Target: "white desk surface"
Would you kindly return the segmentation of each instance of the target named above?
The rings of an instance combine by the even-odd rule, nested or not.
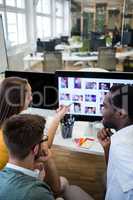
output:
[[[116,58],[121,59],[123,59],[130,56],[133,56],[133,49],[128,51],[122,52],[117,52],[116,54]]]
[[[23,58],[23,61],[43,61],[44,60],[43,53],[37,53],[35,54],[32,55],[34,56],[28,55]]]
[[[63,44],[59,44],[55,46],[55,50],[61,50],[62,51],[66,49],[80,49],[82,47],[82,43],[76,43],[69,45]]]
[[[71,53],[71,54],[64,52],[63,52],[62,56],[62,60],[65,61],[97,61],[98,60],[98,56],[97,55],[93,56],[80,56],[76,53]]]
[[[24,66],[24,70],[29,69],[33,63],[34,65],[35,63],[44,61],[44,56],[43,55],[45,54],[41,53],[36,53],[35,55],[34,53],[32,57],[30,54],[26,56],[23,58]]]
[[[76,53],[70,53],[72,54],[66,53],[64,52],[62,55],[62,60],[65,61],[97,61],[98,59],[98,53],[97,51],[97,55],[85,56],[80,55],[82,56],[80,56]],[[133,56],[133,50],[130,50],[128,51],[116,53],[116,58],[120,60],[124,59],[129,56]]]
[[[60,127],[59,127],[55,136],[54,142],[53,144],[73,151],[87,153],[99,155],[103,155],[103,149],[99,142],[98,141],[96,137],[96,133],[94,134],[90,132],[89,134],[89,131],[89,122],[75,122],[75,124],[73,128],[73,134],[72,138],[66,139],[65,139],[61,136]],[[49,127],[52,118],[55,112],[56,111],[41,109],[31,108],[27,108],[29,109],[24,113],[38,114],[47,118],[48,119],[47,122],[46,127]],[[73,138],[78,137],[82,137],[83,133],[83,132],[88,133],[88,135],[86,135],[90,138],[94,138],[95,139],[91,144],[89,148],[85,148],[79,147],[74,143]]]

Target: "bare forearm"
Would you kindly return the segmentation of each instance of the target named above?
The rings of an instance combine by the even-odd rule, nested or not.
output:
[[[60,192],[60,180],[56,166],[54,161],[51,157],[45,164],[45,171],[46,173],[45,180],[51,188],[52,190],[55,194],[59,194]]]
[[[55,117],[52,121],[50,127],[48,129],[48,146],[50,149],[53,143],[54,138],[58,127],[59,126],[60,118],[59,117]]]

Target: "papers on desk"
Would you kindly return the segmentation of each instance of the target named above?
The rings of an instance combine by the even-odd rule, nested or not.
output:
[[[100,146],[99,142],[98,141],[97,136],[97,132],[104,126],[99,122],[82,122],[76,121],[74,124],[72,138],[73,143],[78,147],[85,149],[93,149],[93,147]],[[102,147],[98,147],[100,148]]]
[[[89,148],[94,144],[95,140],[94,138],[75,138],[74,141],[77,146],[83,148]]]

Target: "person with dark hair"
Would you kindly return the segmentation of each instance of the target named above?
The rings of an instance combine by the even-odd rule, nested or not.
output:
[[[3,169],[4,167],[8,161],[8,152],[7,148],[3,139],[3,134],[1,128],[5,120],[12,116],[16,114],[18,114],[27,109],[29,105],[32,100],[32,93],[31,88],[27,80],[22,78],[16,77],[11,77],[4,79],[0,85],[0,169]],[[48,144],[49,148],[51,148],[56,131],[58,127],[60,121],[68,110],[68,107],[64,106],[58,109],[56,114],[55,114],[47,132],[49,137],[48,138]],[[63,177],[58,177],[60,184],[54,185],[53,184],[53,180],[50,175],[49,180],[49,184],[54,192],[58,190],[63,191],[66,185],[68,185],[68,181]],[[56,172],[56,167],[54,163],[51,163],[51,166],[55,166],[55,170]]]
[[[0,173],[0,182],[2,183],[0,193],[0,199],[8,199],[12,200],[17,199],[21,200],[22,199],[45,199],[50,200],[54,199],[52,192],[49,186],[44,182],[37,179],[38,173],[34,171],[35,165],[38,164],[38,159],[42,158],[41,159],[41,163],[43,160],[47,165],[49,153],[48,155],[48,148],[44,149],[44,144],[42,149],[42,144],[47,141],[47,137],[44,137],[43,133],[45,126],[45,118],[35,115],[23,114],[21,115],[15,115],[7,120],[5,122],[3,126],[3,132],[4,140],[8,148],[9,154],[9,162],[6,166]]]
[[[27,109],[32,100],[32,94],[31,87],[27,80],[19,77],[11,77],[4,79],[0,85],[0,127],[1,127],[4,121],[15,114],[18,114]],[[60,121],[63,117],[67,111],[68,108],[64,106],[65,107],[61,107],[56,111],[58,111],[54,117],[50,127],[49,127],[48,131],[49,139],[48,143],[50,148],[53,142],[54,137],[55,133]],[[7,149],[5,145],[3,140],[3,136],[1,130],[0,131],[0,169],[1,169],[5,166],[8,161],[8,154]]]
[[[117,27],[116,26],[113,32],[113,37],[112,44],[113,46],[117,44],[117,43],[121,41],[121,38],[120,33]]]
[[[98,137],[99,141],[103,147],[105,153],[105,157],[107,165],[107,188],[105,200],[116,200],[114,199],[122,200],[133,200],[133,179],[132,181],[133,173],[133,135],[133,108],[132,104],[133,100],[133,85],[114,85],[110,90],[110,92],[106,95],[103,103],[104,107],[102,110],[103,118],[102,123],[103,121],[104,128],[98,132]],[[111,128],[116,130],[116,133],[112,134]]]
[[[5,121],[2,127],[3,134],[5,143],[6,143],[9,153],[9,161],[4,169],[0,173],[0,180],[1,184],[0,195],[0,199],[6,200],[8,199],[13,200],[17,199],[22,200],[51,200],[55,199],[55,198],[50,188],[47,184],[45,180],[44,181],[38,180],[38,173],[33,170],[37,167],[35,166],[40,164],[40,167],[44,168],[46,172],[46,177],[50,172],[51,176],[54,176],[53,184],[60,184],[57,182],[58,173],[55,177],[55,170],[52,170],[51,164],[52,160],[52,155],[51,157],[49,152],[47,143],[48,137],[43,134],[45,126],[45,120],[42,116],[27,114],[23,114],[19,115],[15,115]],[[64,192],[63,197],[66,200],[72,200],[74,199],[79,200],[83,199],[84,200],[94,200],[80,188],[76,186],[69,186],[69,184]]]

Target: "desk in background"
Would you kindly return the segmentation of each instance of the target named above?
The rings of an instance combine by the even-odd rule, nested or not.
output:
[[[96,135],[96,129],[92,130],[93,127],[94,129],[93,123],[89,124],[89,122],[75,122],[75,124],[73,128],[72,138],[64,139],[61,134],[60,127],[57,129],[57,133],[56,133],[54,141],[54,145],[55,145],[59,146],[63,148],[68,148],[66,149],[71,150],[73,151],[87,153],[91,154],[102,155],[104,154],[103,151],[102,147],[98,141]],[[42,109],[32,108],[28,108],[28,109],[25,113],[38,114],[42,116],[46,117],[47,121],[46,126],[46,128],[48,128],[51,122],[52,118],[55,113],[55,111]],[[86,148],[78,147],[74,141],[74,138],[81,137],[85,134],[87,137],[94,138],[93,144],[91,144],[89,148]],[[92,132],[93,130],[93,134]],[[96,126],[96,123],[95,124]]]
[[[44,54],[42,53],[36,53],[35,55],[34,53],[32,57],[30,54],[26,56],[23,58],[24,66],[24,70],[28,69],[34,64],[38,63],[39,62],[43,62],[44,60]]]
[[[76,52],[77,53],[70,53],[72,54],[64,52],[63,51],[62,58],[63,63],[64,61],[64,66],[66,66],[66,62],[76,62],[80,61],[85,62],[93,62],[93,63],[98,61],[98,52],[94,52],[94,54],[92,51],[90,55],[85,55],[81,53],[81,56],[80,54]],[[118,62],[123,62],[125,58],[126,59],[128,57],[133,56],[133,48],[132,50],[121,52],[117,52],[116,54],[116,58],[120,61]]]
[[[69,45],[63,44],[59,44],[55,46],[55,50],[63,51],[68,49],[72,50],[76,49],[80,49],[82,47],[82,43],[76,43]]]

